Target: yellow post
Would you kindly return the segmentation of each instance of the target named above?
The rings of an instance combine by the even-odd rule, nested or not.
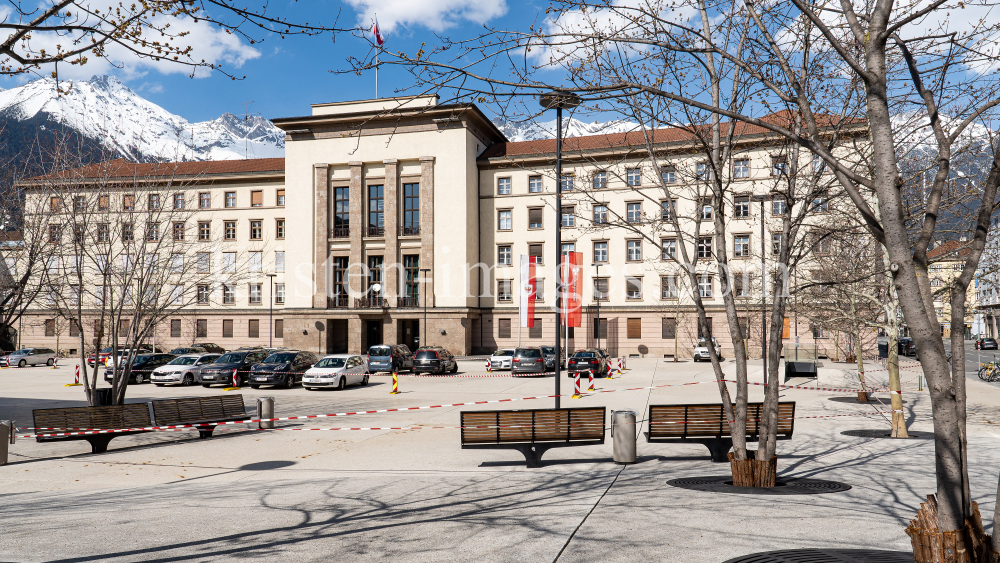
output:
[[[389,394],[401,394],[398,390],[398,377],[397,372],[393,371],[392,374],[392,390]]]

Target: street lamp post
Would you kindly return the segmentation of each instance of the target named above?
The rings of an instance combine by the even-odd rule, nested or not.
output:
[[[581,101],[579,97],[570,92],[554,92],[540,96],[540,103],[545,110],[556,108],[556,181],[556,202],[555,255],[556,259],[555,266],[556,308],[555,369],[555,408],[560,408],[560,391],[561,365],[558,358],[561,356],[559,330],[562,322],[561,307],[561,297],[563,290],[560,275],[560,260],[562,255],[561,244],[561,229],[562,217],[561,198],[563,177],[562,176],[562,110],[575,108]]]
[[[269,314],[270,335],[269,340],[269,347],[273,349],[273,336],[274,332],[273,315],[273,305],[275,300],[274,287],[274,279],[277,275],[272,273],[265,276],[269,277],[270,285],[270,291]]]
[[[597,318],[596,327],[597,349],[600,350],[600,330],[601,326],[600,307],[601,297],[599,287],[599,263],[595,263],[595,279],[594,286],[595,298],[597,302]]]
[[[765,210],[765,202],[772,198],[767,195],[756,195],[752,198],[761,202],[761,220],[760,224],[761,248],[761,283],[762,293],[761,297],[762,313],[762,353],[763,379],[764,385],[768,383],[767,331],[766,286],[766,257],[765,224],[764,220]]]
[[[432,271],[428,268],[421,268],[420,271],[422,276],[423,286],[424,315],[423,326],[424,337],[420,343],[420,347],[424,347],[427,346],[427,295],[426,288],[427,280],[426,273]]]

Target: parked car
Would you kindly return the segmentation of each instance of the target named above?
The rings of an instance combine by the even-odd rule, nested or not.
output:
[[[997,341],[992,338],[980,338],[976,343],[976,348],[982,350],[997,350],[998,348]]]
[[[214,361],[201,367],[198,374],[198,382],[204,387],[209,387],[213,384],[231,385],[233,378],[233,369],[237,370],[238,386],[248,383],[248,379],[251,367],[265,359],[268,355],[263,349],[230,352],[223,354]]]
[[[555,348],[554,346],[541,346],[541,350],[542,350],[545,361],[545,368],[548,370],[554,370],[556,361]]]
[[[184,386],[192,385],[197,382],[197,375],[201,366],[214,362],[221,355],[217,354],[197,353],[178,356],[168,363],[153,370],[151,377],[152,382],[159,387],[169,383],[175,383]]]
[[[695,345],[693,359],[695,362],[702,361],[710,361],[711,358],[709,350],[709,340],[704,338],[703,338],[698,341],[697,345]],[[722,356],[722,350],[716,338],[712,336],[711,341],[711,346],[714,347],[716,354],[720,361],[725,360]]]
[[[577,372],[593,372],[595,377],[606,377],[608,369],[608,365],[607,358],[601,354],[600,349],[590,348],[575,351],[569,359],[567,369],[567,376],[574,377]]]
[[[206,352],[222,354],[226,352],[224,348],[213,343],[196,343],[192,346],[203,348]]]
[[[543,352],[540,347],[524,347],[515,349],[511,364],[511,370],[512,374],[527,373],[544,373],[546,370],[546,360]]]
[[[96,367],[98,364],[105,365],[107,359],[111,354],[114,347],[110,346],[89,355],[87,360],[89,367]],[[123,344],[117,347],[119,350],[124,349]]]
[[[318,360],[317,356],[311,352],[299,351],[281,351],[270,355],[260,362],[251,367],[249,379],[251,388],[256,389],[263,385],[282,386],[289,389],[304,378],[304,373],[312,367]]]
[[[444,374],[449,371],[452,373],[457,372],[458,367],[457,362],[452,354],[446,348],[433,346],[435,347],[423,347],[417,350],[414,356],[414,364],[412,372],[415,374],[422,373],[431,373]]]
[[[178,355],[199,354],[204,354],[209,352],[206,349],[199,346],[194,346],[190,347],[179,347],[171,350],[167,353]]]
[[[334,387],[341,391],[349,384],[367,385],[369,381],[369,365],[363,356],[343,354],[325,356],[305,372],[302,381],[303,387],[308,390],[317,389],[323,387]]]
[[[899,340],[899,349],[898,354],[906,356],[916,356],[917,354],[916,346],[914,340],[911,338],[907,337]]]
[[[130,379],[130,383],[140,384],[151,380],[151,372],[157,368],[166,364],[173,360],[175,356],[170,354],[158,353],[152,353],[150,354],[139,354],[134,357],[131,366]],[[114,375],[114,369],[112,365],[105,369],[104,380],[112,383]],[[119,365],[119,371],[125,366]]]
[[[493,353],[489,359],[491,370],[511,370],[511,363],[514,353],[514,349],[498,349]]]
[[[53,365],[56,357],[56,352],[52,349],[38,347],[40,348],[23,348],[10,353],[6,357],[6,366],[13,367],[25,367],[29,365]]]
[[[376,345],[369,348],[367,361],[368,369],[372,372],[398,372],[406,370],[412,371],[413,367],[413,355],[405,345]]]

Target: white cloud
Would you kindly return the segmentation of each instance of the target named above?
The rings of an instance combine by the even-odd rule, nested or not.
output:
[[[459,25],[462,21],[483,24],[492,19],[504,15],[507,11],[506,0],[346,0],[359,14],[359,22],[364,26],[370,26],[376,15],[383,34],[387,34],[398,26],[422,26],[437,32]]]

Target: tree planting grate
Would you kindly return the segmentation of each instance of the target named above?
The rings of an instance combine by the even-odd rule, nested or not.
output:
[[[793,549],[767,552],[747,555],[728,560],[723,563],[914,563],[913,553],[892,551],[851,549]]]
[[[851,486],[843,483],[818,479],[798,478],[778,478],[776,486],[771,488],[741,487],[732,485],[732,476],[725,476],[694,477],[669,480],[667,484],[675,487],[707,492],[714,492],[759,495],[787,495],[818,494],[840,492],[850,490]]]
[[[849,430],[841,432],[842,435],[863,438],[891,438],[890,432],[883,429],[861,429],[857,430]],[[932,439],[933,435],[929,433],[915,433],[911,431],[908,431],[909,437],[916,439]]]

